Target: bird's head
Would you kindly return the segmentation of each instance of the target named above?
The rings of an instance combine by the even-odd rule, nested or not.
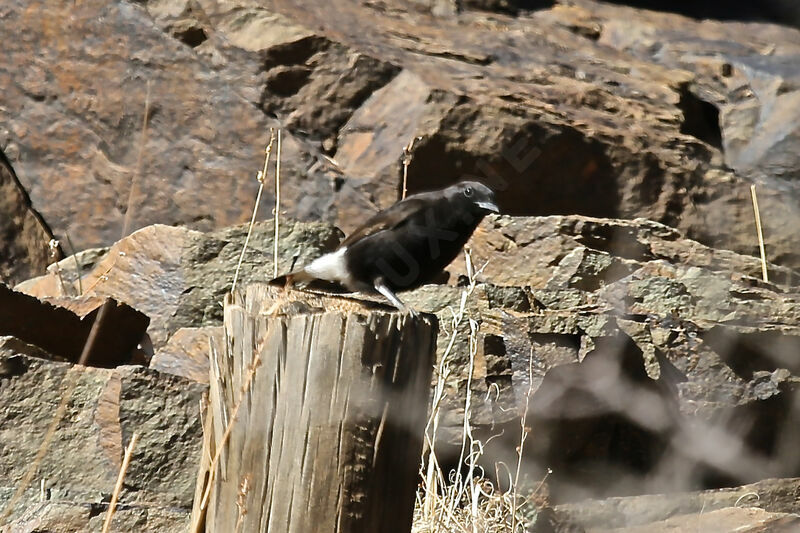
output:
[[[449,201],[459,205],[466,206],[470,212],[483,216],[489,213],[499,213],[499,209],[496,203],[493,190],[481,183],[472,181],[463,181],[449,187],[445,192]]]

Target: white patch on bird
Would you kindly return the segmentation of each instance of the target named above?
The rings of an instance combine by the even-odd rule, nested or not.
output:
[[[344,255],[347,247],[345,247],[319,257],[304,268],[305,272],[319,279],[333,282],[337,282],[347,287],[351,284],[350,274],[347,269]]]

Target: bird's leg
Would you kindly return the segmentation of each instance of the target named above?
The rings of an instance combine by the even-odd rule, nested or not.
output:
[[[376,290],[390,301],[391,304],[395,306],[399,310],[405,312],[409,312],[413,317],[417,318],[418,314],[415,310],[402,302],[386,284],[384,278],[379,277],[374,280],[373,285]]]

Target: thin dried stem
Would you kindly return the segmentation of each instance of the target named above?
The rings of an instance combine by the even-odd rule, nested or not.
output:
[[[525,398],[525,407],[520,422],[521,430],[520,441],[517,450],[517,463],[512,488],[511,517],[512,521],[511,532],[516,533],[517,521],[517,487],[518,489],[524,447],[529,431],[527,427],[527,417],[530,404],[530,400],[534,392],[533,387],[533,348],[531,348],[529,356],[528,389]]]
[[[147,139],[149,116],[151,83],[149,79],[147,83],[145,106],[140,137],[140,144],[133,176],[126,205],[126,209],[121,238],[128,235],[132,221],[133,203],[136,193],[140,175],[144,149]]]
[[[208,505],[211,489],[214,483],[215,476],[220,456],[229,438],[238,416],[238,412],[249,389],[256,371],[261,362],[260,355],[256,354],[250,369],[246,380],[242,387],[234,407],[229,423],[224,432],[213,457],[208,470],[209,475],[200,506],[200,516],[204,513]],[[200,527],[203,523],[203,519],[198,519],[193,528],[193,533],[200,533]]]
[[[102,533],[108,533],[112,521],[119,495],[122,489],[123,483],[131,458],[135,446],[139,437],[139,433],[134,433],[125,451],[123,461],[119,471],[118,477],[114,488],[102,529]]]
[[[447,332],[449,342],[437,364],[437,381],[433,395],[431,411],[425,433],[424,460],[420,470],[422,480],[418,493],[416,515],[413,531],[417,533],[509,533],[518,533],[525,523],[521,513],[523,504],[518,504],[515,486],[520,478],[521,460],[519,456],[516,476],[507,466],[509,491],[500,492],[486,477],[481,463],[487,445],[494,437],[482,442],[473,436],[470,423],[474,403],[471,387],[475,364],[479,351],[479,321],[469,315],[468,302],[477,285],[476,279],[486,267],[485,263],[479,270],[474,267],[469,250],[465,250],[466,269],[469,283],[463,290],[457,309],[451,309],[452,322]],[[435,444],[442,410],[447,394],[445,385],[452,375],[451,354],[457,339],[463,336],[462,327],[465,319],[469,321],[469,365],[465,368],[467,389],[462,420],[462,438],[458,469],[451,470],[446,476],[436,456]],[[527,437],[528,431],[524,420],[522,426]],[[467,471],[462,475],[461,468],[465,466]],[[525,441],[522,436],[520,450]]]
[[[103,327],[106,317],[110,311],[116,304],[112,300],[107,298],[101,306],[98,311],[87,338],[77,364],[85,367],[88,363],[98,337],[100,331]]]
[[[254,207],[248,229],[248,232],[236,267],[231,289],[231,294],[235,290],[243,260],[251,237],[261,198],[268,169],[268,165],[275,136],[274,130],[271,127],[269,140],[265,148],[265,155],[263,169],[258,173],[257,178],[259,186]]]
[[[402,160],[403,172],[403,179],[402,188],[401,199],[405,199],[407,195],[407,182],[408,166],[410,165],[412,158],[412,150],[414,145],[416,141],[421,139],[421,137],[414,137],[403,149],[403,156]]]
[[[82,265],[79,260],[74,247],[68,234],[65,233],[66,240],[70,248],[71,254],[75,263],[77,283],[78,282],[79,296],[83,295],[82,278]]]
[[[766,256],[761,221],[756,192],[756,185],[751,185],[750,189],[754,213],[758,239],[760,252],[762,272],[762,278],[764,282],[769,282],[768,276]]]
[[[273,277],[278,277],[278,256],[279,234],[280,202],[280,175],[281,153],[281,131],[279,128],[277,135],[277,147],[276,168],[275,191],[274,223],[273,256]]]

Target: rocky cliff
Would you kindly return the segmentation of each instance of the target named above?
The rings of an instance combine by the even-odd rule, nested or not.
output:
[[[0,345],[0,413],[0,518],[23,532],[47,528],[66,515],[66,532],[94,528],[105,510],[124,447],[134,431],[144,433],[124,488],[118,527],[177,532],[186,525],[200,448],[200,420],[209,338],[220,335],[221,299],[230,288],[247,229],[270,128],[281,129],[281,234],[278,258],[281,272],[331,249],[365,218],[408,193],[442,186],[468,177],[495,187],[504,216],[485,219],[469,244],[478,282],[470,286],[463,256],[450,266],[448,284],[426,286],[406,296],[415,309],[440,315],[439,355],[450,361],[439,437],[443,464],[455,465],[468,395],[468,422],[485,445],[484,466],[515,463],[522,413],[531,432],[524,447],[524,472],[534,487],[545,474],[556,528],[705,528],[704,508],[737,527],[792,523],[799,475],[800,229],[800,33],[792,3],[773,0],[760,11],[708,1],[677,8],[659,2],[390,0],[338,0],[324,6],[310,0],[165,0],[64,3],[12,0],[0,8],[4,61],[0,68],[0,187],[3,191],[0,275],[8,288],[0,294],[5,338]],[[258,222],[243,260],[241,283],[266,282],[273,272],[273,223]],[[74,366],[99,316],[128,344],[96,344],[91,367]],[[755,184],[766,243],[766,261],[760,261],[750,189]],[[257,218],[270,219],[275,193],[271,170]],[[679,493],[663,505],[641,494]],[[465,321],[452,323],[466,290]],[[723,493],[689,492],[752,484]],[[100,315],[112,297],[116,314]]]

